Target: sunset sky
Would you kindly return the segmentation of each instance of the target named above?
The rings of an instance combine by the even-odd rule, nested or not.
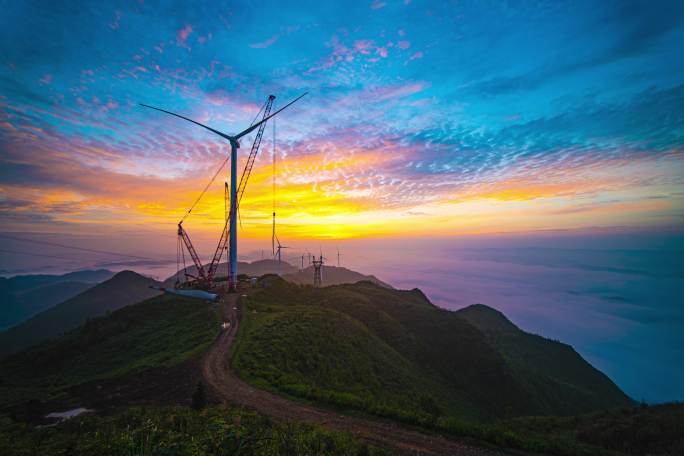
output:
[[[569,343],[634,397],[655,401],[684,399],[684,103],[684,1],[448,1],[388,0],[320,2],[163,2],[114,0],[107,2],[2,1],[0,16],[0,275],[95,268],[130,269],[162,279],[176,272],[176,225],[229,154],[228,142],[200,127],[139,105],[143,103],[174,111],[232,135],[249,126],[270,94],[276,95],[276,108],[305,92],[309,94],[277,117],[276,132],[278,234],[288,249],[286,259],[297,264],[303,251],[324,253],[333,264],[337,247],[342,249],[342,265],[377,276],[399,288],[421,287],[435,304],[452,309],[479,302],[498,308],[523,329]],[[273,124],[269,124],[241,206],[238,255],[243,260],[271,254]],[[225,169],[184,224],[204,261],[209,261],[223,224]],[[242,138],[240,172],[254,136]]]
[[[372,237],[427,236],[625,227],[657,230],[681,226],[684,214],[684,28],[681,2],[436,2],[379,0],[374,2],[226,3],[212,2],[196,7],[142,1],[72,4],[57,2],[3,2],[0,32],[0,218],[3,232],[97,233],[119,237],[137,227],[152,237],[174,236],[174,226],[229,153],[227,143],[204,129],[137,105],[142,102],[178,112],[231,134],[248,126],[269,94],[277,95],[276,107],[307,90],[310,94],[281,114],[276,124],[278,229],[283,239],[339,239]],[[241,207],[243,238],[270,239],[272,128],[270,124]],[[190,232],[213,239],[222,225],[224,171],[186,225]],[[252,139],[242,140],[241,159],[246,158]]]

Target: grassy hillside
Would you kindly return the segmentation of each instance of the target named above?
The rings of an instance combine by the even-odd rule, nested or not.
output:
[[[352,284],[361,281],[368,281],[387,288],[392,288],[391,286],[381,281],[372,275],[365,275],[348,269],[343,267],[339,267],[323,265],[321,270],[322,282],[324,286],[338,285],[343,284]],[[304,284],[313,285],[313,275],[314,271],[312,265],[301,271],[295,271],[281,276],[287,280],[299,284]]]
[[[48,341],[0,361],[0,453],[9,455],[60,454],[98,455],[163,454],[183,455],[212,454],[273,455],[283,454],[372,455],[387,454],[344,433],[330,431],[304,424],[274,422],[262,416],[235,408],[213,407],[200,411],[185,407],[160,406],[151,404],[188,404],[199,379],[199,360],[219,330],[220,314],[218,305],[201,300],[162,295],[115,311],[103,317],[94,319],[56,339]],[[49,427],[33,426],[48,412],[65,410],[78,406],[96,408],[98,415],[89,414]],[[137,403],[149,404],[144,408],[126,406]]]
[[[593,409],[630,405],[631,401],[608,377],[585,361],[571,346],[522,331],[496,310],[483,305],[473,305],[457,312],[484,333],[491,344],[501,353],[520,384],[525,388],[540,414],[553,414],[561,411],[565,414],[581,413]]]
[[[161,292],[148,288],[157,282],[130,271],[123,271],[108,280],[97,285],[72,298],[41,312],[24,322],[0,334],[0,357],[8,355],[47,339],[55,337],[84,323],[87,319],[103,315],[107,312],[132,304],[159,294]]]
[[[263,318],[254,318],[249,327],[249,336],[242,341],[234,361],[240,372],[265,387],[274,386],[293,395],[321,400],[343,406],[354,406],[379,412],[408,409],[415,413],[422,410],[420,401],[424,396],[423,391],[435,387],[415,372],[415,367],[358,321],[342,313],[324,309],[313,309],[294,306],[278,312],[265,312]]]
[[[188,401],[194,386],[189,372],[173,370],[185,362],[199,357],[218,333],[219,317],[216,305],[199,300],[163,295],[116,311],[104,317],[94,319],[54,340],[48,341],[0,361],[0,409],[8,409],[32,400],[65,405],[89,405],[88,400],[109,400],[116,403],[119,396],[131,391],[143,400],[149,395],[172,394],[175,389],[186,388],[179,394]],[[125,379],[122,384],[118,379]]]
[[[249,296],[232,362],[242,376],[258,385],[296,396],[400,418],[453,415],[486,419],[534,414],[569,414],[579,409],[586,411],[609,405],[624,405],[628,399],[603,376],[587,380],[575,378],[575,372],[595,372],[579,356],[562,358],[568,373],[554,365],[546,366],[546,357],[531,358],[526,369],[508,360],[508,354],[490,341],[487,335],[456,312],[452,312],[433,306],[419,290],[406,291],[390,290],[368,282],[315,289],[291,284],[273,275],[261,279],[261,287]],[[541,339],[534,348],[555,357],[559,344]],[[529,385],[541,385],[539,390]],[[606,391],[614,396],[601,395]]]
[[[232,408],[214,407],[198,412],[186,407],[126,409],[107,416],[87,416],[70,420],[55,427],[34,428],[0,417],[0,447],[6,456],[56,455],[107,455],[116,456],[145,455],[244,455],[248,456],[301,455],[381,455],[390,454],[359,441],[347,434],[325,430],[318,427],[303,424],[277,423],[253,413]]]
[[[588,445],[594,448],[601,448],[622,454],[671,456],[684,454],[684,403],[672,403],[652,406],[643,405],[602,411],[571,417],[541,417],[519,418],[501,423],[509,432],[525,436],[530,439],[564,442],[566,448],[575,448]]]

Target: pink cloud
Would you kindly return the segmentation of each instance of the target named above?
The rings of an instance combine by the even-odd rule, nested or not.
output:
[[[372,63],[380,61],[380,59],[388,57],[388,49],[394,45],[391,41],[384,46],[379,46],[372,40],[363,39],[354,41],[352,46],[348,47],[341,43],[337,36],[333,36],[330,42],[326,43],[328,47],[332,47],[332,53],[319,64],[309,69],[306,73],[311,73],[331,68],[341,62],[351,62],[358,56],[365,56],[366,61]]]
[[[53,78],[53,77],[51,74],[47,74],[44,76],[38,81],[42,84],[40,85],[49,85],[51,82]]]
[[[380,9],[386,6],[386,3],[381,1],[376,0],[371,4],[371,8],[374,9]]]
[[[116,102],[110,99],[103,108],[106,111],[113,109],[118,108],[119,104]]]
[[[275,43],[278,39],[278,35],[275,35],[271,37],[262,42],[250,44],[251,49],[252,48],[265,48],[269,47]]]
[[[423,58],[423,52],[421,51],[419,51],[415,53],[409,58],[410,62],[411,60]]]
[[[183,28],[179,30],[178,31],[176,37],[177,43],[178,45],[183,47],[187,47],[186,43],[188,38],[193,31],[193,29],[192,25],[188,24]]]
[[[354,49],[360,53],[366,55],[370,54],[370,50],[373,46],[373,41],[369,40],[357,40],[354,44]]]
[[[400,40],[397,44],[398,47],[402,49],[408,49],[410,46],[410,42],[405,40],[401,41]]]
[[[138,77],[137,73],[140,72],[144,73],[148,73],[149,71],[148,69],[142,66],[137,66],[132,69],[133,70],[126,69],[122,70],[122,73],[124,73],[136,79],[138,78]]]

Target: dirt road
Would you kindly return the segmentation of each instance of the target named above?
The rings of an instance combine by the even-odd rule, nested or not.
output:
[[[403,428],[393,423],[343,415],[335,412],[291,401],[266,391],[254,388],[244,382],[230,369],[228,352],[236,334],[239,322],[238,312],[234,309],[237,305],[237,295],[233,294],[225,297],[222,301],[224,320],[230,322],[229,326],[222,331],[205,355],[202,364],[202,372],[208,387],[213,394],[223,402],[240,405],[279,420],[283,420],[314,423],[332,429],[348,432],[377,446],[390,448],[398,454],[415,455],[443,455],[488,456],[501,455],[501,453],[460,442]]]

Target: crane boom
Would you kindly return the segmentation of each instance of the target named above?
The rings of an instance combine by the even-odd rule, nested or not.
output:
[[[276,96],[270,95],[264,108],[262,120],[259,125],[256,136],[242,173],[237,192],[237,204],[238,208],[243,195],[261,143],[266,124],[263,120],[268,118]],[[212,281],[217,270],[224,250],[229,239],[228,233],[230,224],[238,221],[232,220],[228,214],[220,239],[207,272],[208,281]]]
[[[242,174],[238,187],[237,199],[238,203],[238,207],[245,190],[247,182],[250,176],[253,165],[254,164],[266,125],[265,122],[260,125]],[[263,118],[267,118],[270,114],[275,96],[270,95],[264,110]]]
[[[181,237],[198,271],[198,279],[202,281],[207,281],[207,275],[196,251],[187,233],[183,228],[182,222],[178,224],[178,236]]]

